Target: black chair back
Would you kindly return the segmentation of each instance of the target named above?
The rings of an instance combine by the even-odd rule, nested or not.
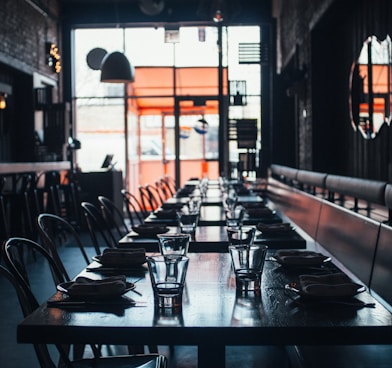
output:
[[[130,231],[124,217],[123,211],[118,208],[113,201],[108,198],[104,196],[98,196],[98,201],[101,207],[102,214],[108,226],[116,231],[118,238],[118,240],[128,234]]]
[[[43,244],[58,264],[58,267],[63,270],[63,274],[69,274],[65,268],[58,251],[59,248],[69,245],[78,247],[87,265],[90,263],[89,258],[79,235],[75,228],[66,220],[59,216],[48,213],[42,213],[37,218],[37,224],[39,232],[43,242]]]
[[[81,204],[82,212],[86,221],[87,226],[92,242],[98,256],[101,252],[102,254],[101,247],[113,248],[117,248],[117,241],[115,237],[108,226],[102,214],[100,209],[93,204],[89,202],[82,202]]]

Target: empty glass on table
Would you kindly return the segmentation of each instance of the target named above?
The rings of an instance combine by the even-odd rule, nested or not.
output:
[[[250,292],[256,294],[261,294],[261,289],[262,273],[264,265],[266,253],[268,247],[264,245],[244,245],[240,246],[229,246],[229,250],[231,257],[233,270],[235,274],[236,288],[237,293],[246,294]]]
[[[154,303],[157,308],[181,308],[182,306],[183,293],[189,260],[189,258],[184,256],[174,258],[161,256],[152,256],[147,258],[147,262],[154,295]]]
[[[236,246],[242,246],[246,245],[248,246],[253,245],[255,237],[256,232],[256,228],[251,226],[243,226],[239,227],[235,226],[233,227],[227,227],[226,232],[227,230],[228,241],[229,245]]]
[[[161,255],[168,258],[175,258],[187,255],[190,239],[190,234],[184,233],[166,233],[162,234],[157,234],[158,239],[159,247]]]

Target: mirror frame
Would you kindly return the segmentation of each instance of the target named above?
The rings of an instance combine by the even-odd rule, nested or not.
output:
[[[388,34],[384,40],[381,41],[374,35],[367,38],[363,44],[359,55],[352,65],[350,76],[350,116],[352,125],[355,131],[358,130],[365,139],[374,139],[384,123],[390,125],[391,120],[392,92],[392,77],[391,73],[392,69],[391,39]]]

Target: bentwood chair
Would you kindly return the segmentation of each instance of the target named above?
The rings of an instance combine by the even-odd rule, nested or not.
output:
[[[167,199],[174,196],[175,192],[175,190],[169,183],[166,179],[162,177],[159,181],[162,189],[165,194],[166,198]]]
[[[156,209],[158,205],[155,203],[151,203],[151,201],[149,193],[146,187],[142,185],[141,184],[138,188],[140,197],[144,212],[152,212]]]
[[[176,180],[172,177],[168,175],[167,174],[164,178],[165,181],[171,190],[172,193],[175,194],[177,190],[177,187]]]
[[[114,229],[117,235],[119,240],[130,232],[130,229],[127,224],[122,211],[117,207],[115,203],[108,198],[104,196],[98,196],[98,201],[101,207],[101,212],[102,210],[103,217],[106,221],[107,226],[111,229]]]
[[[95,249],[97,255],[102,254],[101,247],[110,248],[116,248],[118,241],[113,233],[107,224],[104,218],[100,209],[93,204],[89,202],[82,202],[81,204],[82,212],[84,216],[92,243]]]
[[[2,254],[5,264],[21,286],[25,291],[29,304],[22,306],[22,309],[31,307],[34,310],[49,297],[54,293],[58,284],[69,281],[69,277],[58,265],[54,259],[46,249],[36,242],[26,238],[14,237],[7,240],[3,243]],[[84,347],[80,345],[75,345],[74,356],[81,357]],[[93,352],[99,352],[94,345]],[[69,353],[69,346],[67,350]]]
[[[69,271],[65,269],[64,265],[59,254],[59,250],[69,246],[80,248],[81,255],[85,262],[86,266],[90,263],[90,261],[82,241],[78,233],[72,225],[66,220],[59,216],[48,213],[43,213],[38,215],[37,220],[37,225],[44,246],[52,256],[63,273],[69,278]]]
[[[13,254],[23,251],[24,247],[28,247],[35,250],[47,260],[52,266],[54,273],[56,268],[55,263],[48,252],[38,244],[27,239],[19,238],[12,238],[3,243],[3,253],[7,267],[0,265],[0,275],[8,280],[15,289],[23,315],[26,317],[39,307],[39,302],[31,286],[33,280],[26,279],[20,271],[20,265],[16,265],[14,261]],[[167,368],[167,360],[165,356],[158,354],[145,354],[133,355],[101,356],[97,355],[92,358],[80,358],[75,360],[71,360],[69,352],[69,347],[64,345],[56,345],[57,354],[60,360],[61,366],[79,368],[97,367],[106,368],[116,367],[139,368]],[[54,368],[58,366],[55,362],[56,359],[45,344],[36,344],[34,346],[37,358],[39,363],[42,368]],[[56,277],[60,277],[59,273]]]
[[[136,225],[143,224],[145,219],[150,213],[145,211],[143,206],[135,195],[122,188],[121,193],[127,214],[132,227]]]
[[[146,184],[145,187],[145,188],[147,191],[149,198],[150,204],[152,208],[154,211],[160,207],[164,203],[164,199],[161,196],[161,195],[159,191],[155,186],[150,184]]]
[[[0,241],[4,241],[3,240],[8,238],[10,233],[9,230],[9,220],[6,208],[6,201],[4,196],[3,195],[3,189],[6,181],[6,177],[0,177]]]

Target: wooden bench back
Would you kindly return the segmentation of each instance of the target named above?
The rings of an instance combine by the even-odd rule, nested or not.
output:
[[[273,179],[270,179],[268,187],[268,196],[273,202],[274,207],[282,212],[292,221],[296,224],[311,237],[315,239],[320,214],[322,199],[312,195],[278,182]]]
[[[375,255],[380,223],[376,221],[361,215],[328,201],[324,201],[321,207],[320,219],[315,241],[324,248],[360,280],[369,287],[371,277],[373,262]]]
[[[372,277],[370,285],[371,289],[387,303],[392,307],[392,227],[382,224],[381,224],[376,254],[374,262]]]

